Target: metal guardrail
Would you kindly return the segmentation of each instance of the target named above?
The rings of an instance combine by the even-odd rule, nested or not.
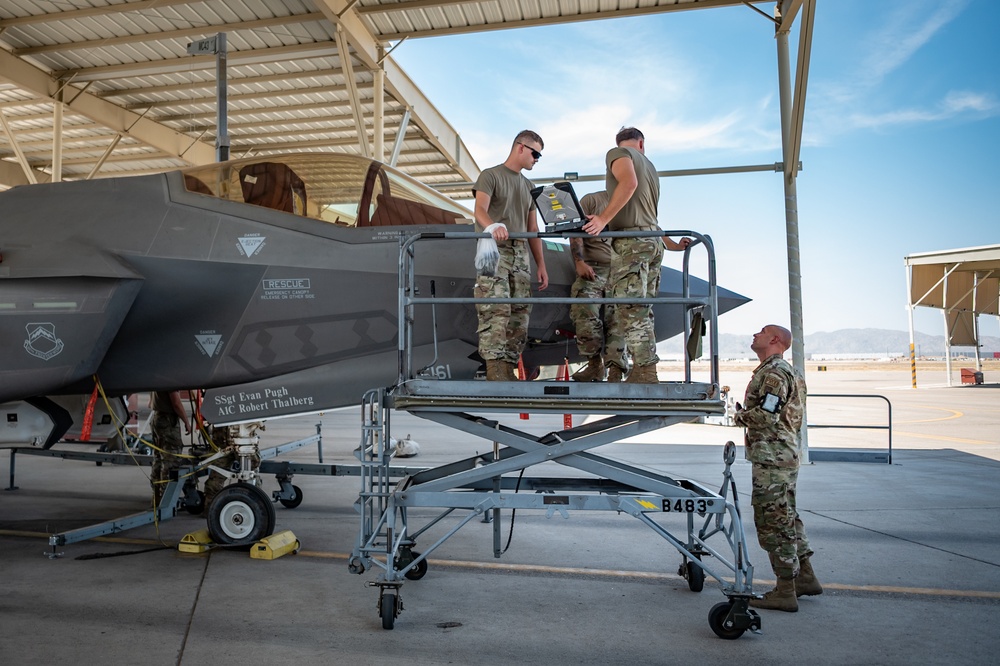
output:
[[[887,425],[854,425],[832,424],[808,424],[806,428],[813,429],[831,428],[850,429],[864,429],[887,430],[888,436],[888,464],[892,464],[892,408],[891,403],[888,398],[882,395],[874,394],[809,394],[808,399],[821,398],[847,398],[851,399],[862,398],[871,398],[884,400],[887,406]]]
[[[717,273],[715,249],[711,237],[692,230],[658,230],[652,231],[604,231],[601,238],[635,238],[681,236],[691,237],[692,243],[683,251],[682,282],[681,295],[625,298],[589,298],[534,295],[529,298],[511,298],[441,297],[434,295],[427,297],[417,296],[415,244],[420,241],[437,240],[477,240],[490,238],[490,234],[482,232],[424,232],[413,234],[399,234],[400,253],[398,279],[399,288],[398,317],[401,329],[398,338],[399,374],[398,383],[402,384],[416,376],[412,355],[415,306],[431,306],[447,304],[513,304],[529,302],[533,305],[567,305],[580,304],[619,305],[646,305],[665,304],[685,306],[685,324],[683,333],[685,357],[685,382],[691,382],[691,363],[686,342],[692,334],[693,316],[692,308],[701,307],[705,322],[709,322],[708,335],[711,384],[719,385],[718,303]],[[691,251],[700,245],[706,251],[708,294],[694,297],[691,292]],[[511,240],[566,238],[590,238],[589,233],[579,232],[513,232],[508,235]]]

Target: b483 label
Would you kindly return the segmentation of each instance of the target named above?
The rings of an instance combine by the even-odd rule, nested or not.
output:
[[[664,498],[662,501],[662,512],[703,513],[708,510],[708,501],[704,499],[676,499]]]

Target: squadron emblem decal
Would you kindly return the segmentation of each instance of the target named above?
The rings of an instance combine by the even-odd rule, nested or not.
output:
[[[24,348],[29,354],[46,361],[58,355],[64,349],[64,343],[56,336],[54,324],[47,323],[30,323],[25,326],[28,336],[24,343]]]

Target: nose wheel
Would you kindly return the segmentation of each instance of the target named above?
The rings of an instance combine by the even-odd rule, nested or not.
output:
[[[225,487],[214,499],[208,509],[207,521],[209,534],[214,542],[221,545],[240,546],[249,545],[272,534],[276,520],[273,504],[268,496],[257,486],[241,482]]]

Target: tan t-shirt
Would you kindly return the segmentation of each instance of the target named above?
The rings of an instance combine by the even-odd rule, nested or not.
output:
[[[608,228],[613,231],[634,230],[654,230],[658,227],[657,220],[657,211],[659,195],[659,179],[655,167],[641,151],[631,147],[616,147],[608,152],[606,158],[606,190],[612,196],[619,183],[612,173],[612,163],[618,159],[632,159],[637,179],[637,188],[627,203],[609,223]]]
[[[583,260],[589,264],[606,265],[610,264],[612,251],[611,246],[611,239],[598,237],[583,238]],[[584,213],[588,215],[594,215],[603,211],[607,206],[609,199],[607,192],[602,191],[586,194],[579,200]]]
[[[494,223],[503,223],[509,232],[527,232],[526,223],[529,210],[535,207],[531,197],[531,182],[519,172],[515,172],[501,164],[482,171],[473,189],[474,192],[483,192],[491,196],[487,214]]]

